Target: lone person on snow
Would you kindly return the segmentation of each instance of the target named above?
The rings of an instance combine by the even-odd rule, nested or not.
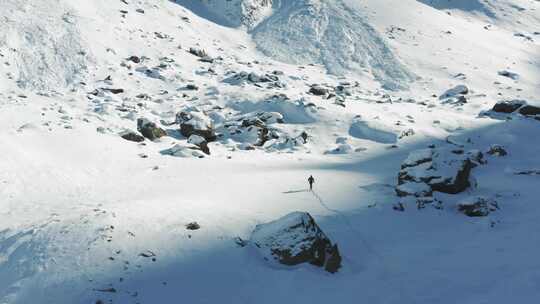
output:
[[[315,178],[314,180],[313,176],[311,176],[308,178],[308,182],[310,186],[310,190],[312,191],[314,182],[315,182]]]

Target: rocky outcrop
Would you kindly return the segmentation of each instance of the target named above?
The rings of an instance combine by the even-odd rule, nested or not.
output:
[[[479,164],[484,162],[482,153],[475,150],[467,152],[460,149],[426,149],[412,152],[402,164],[398,177],[398,185],[395,192],[401,197],[407,196],[426,197],[431,196],[433,192],[439,192],[451,194],[456,194],[462,192],[471,185],[469,179],[472,169]]]
[[[257,225],[251,236],[252,243],[266,260],[274,260],[282,264],[291,266],[306,263],[321,267],[331,273],[337,272],[341,266],[341,256],[337,244],[333,244],[316,223],[309,213],[301,212],[293,212],[275,221],[264,224]]]

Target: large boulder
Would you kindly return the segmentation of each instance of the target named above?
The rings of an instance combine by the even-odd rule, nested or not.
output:
[[[187,138],[191,137],[193,135],[197,135],[203,138],[208,142],[216,141],[217,137],[211,119],[207,116],[202,113],[198,112],[179,112],[176,117],[176,122],[180,124],[180,130],[181,134]]]
[[[145,118],[139,118],[137,121],[137,128],[140,133],[146,138],[153,141],[167,135],[166,131],[160,128],[154,123]]]
[[[341,257],[337,244],[333,244],[316,223],[309,213],[303,212],[293,212],[277,220],[264,224],[257,225],[251,236],[252,243],[266,260],[274,260],[282,264],[291,266],[305,263],[309,263],[320,267],[324,267],[326,271],[333,273],[337,272],[341,266]]]
[[[469,179],[472,169],[479,164],[483,162],[483,156],[481,152],[474,150],[467,152],[460,149],[425,149],[412,152],[402,164],[398,177],[398,185],[395,190],[399,197],[408,196],[424,197],[431,196],[433,192],[439,192],[451,194],[456,194],[462,192],[471,185]]]

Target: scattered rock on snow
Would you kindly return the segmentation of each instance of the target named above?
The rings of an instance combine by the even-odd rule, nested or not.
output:
[[[473,196],[475,197],[470,197],[458,203],[458,210],[466,215],[470,217],[481,217],[489,215],[489,213],[495,211],[499,209],[498,203],[494,200],[480,196]]]
[[[285,265],[296,265],[304,263],[309,263],[320,267],[324,267],[327,272],[336,273],[341,266],[341,257],[337,245],[331,245],[333,244],[316,223],[309,213],[303,212],[293,212],[277,220],[264,224],[257,225],[251,236],[251,240],[263,257],[267,260],[274,260]]]
[[[498,72],[498,75],[505,77],[507,77],[513,80],[518,80],[519,78],[519,74],[506,70],[503,70]]]
[[[197,230],[201,228],[201,226],[196,222],[193,222],[186,224],[186,229],[189,230]]]
[[[487,152],[488,155],[497,156],[505,156],[508,154],[505,148],[500,145],[494,144],[496,145],[492,145]]]

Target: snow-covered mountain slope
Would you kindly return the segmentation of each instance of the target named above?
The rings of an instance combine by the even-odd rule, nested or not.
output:
[[[341,75],[348,73],[371,74],[386,87],[390,89],[398,89],[407,87],[408,83],[414,79],[413,74],[404,67],[395,56],[377,31],[367,23],[359,11],[348,9],[342,1],[310,0],[301,1],[276,1],[275,13],[253,30],[254,39],[259,49],[268,55],[281,61],[289,62],[297,64],[323,64],[330,73]]]
[[[522,104],[540,105],[539,18],[538,1],[496,0],[465,7],[464,2],[403,0],[273,1],[271,11],[265,1],[124,1],[8,1],[3,1],[0,11],[0,247],[0,303],[275,303],[482,303],[533,302],[538,298],[540,239],[532,231],[538,230],[540,123],[535,109]],[[257,224],[270,223],[294,211],[309,212],[342,255],[342,267],[334,275],[308,264],[285,266],[265,260],[250,239]],[[463,160],[470,172],[463,191],[453,195],[428,188]],[[420,197],[398,197],[397,185],[406,190],[426,190]],[[490,213],[483,217],[466,217],[467,207]],[[497,101],[510,99],[523,100],[499,105],[501,112],[489,111]],[[308,190],[307,177],[315,176],[314,192]],[[484,156],[471,160],[476,149]],[[427,159],[449,154],[449,159]]]
[[[25,88],[48,89],[60,87],[66,87],[78,83],[84,75],[88,66],[92,59],[86,51],[87,46],[81,37],[79,30],[78,19],[75,15],[75,11],[61,1],[27,1],[7,0],[2,2],[2,10],[0,10],[0,25],[2,29],[0,36],[1,57],[4,59],[6,71],[1,77],[2,81],[1,87],[13,80],[17,82],[18,86]]]

